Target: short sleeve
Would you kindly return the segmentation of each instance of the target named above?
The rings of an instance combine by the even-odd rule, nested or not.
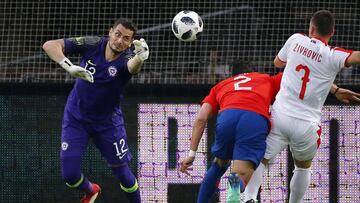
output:
[[[219,105],[217,101],[216,100],[216,86],[214,86],[210,91],[209,95],[208,95],[202,100],[201,104],[206,103],[210,104],[212,108],[212,113],[215,114],[217,113],[219,109]]]
[[[101,38],[96,36],[83,36],[85,37],[81,37],[65,38],[64,41],[65,49],[65,53],[66,55],[71,54],[81,54],[83,53],[91,47],[97,46],[100,42],[101,40]]]
[[[277,55],[279,59],[283,62],[287,62],[287,54],[290,47],[294,40],[300,36],[304,36],[301,34],[297,33],[295,34],[294,34],[290,37],[288,39],[280,50]]]
[[[349,58],[353,51],[351,50],[347,50],[339,47],[335,47],[333,50],[332,55],[333,62],[338,69],[340,69],[346,67],[347,61],[348,57]]]

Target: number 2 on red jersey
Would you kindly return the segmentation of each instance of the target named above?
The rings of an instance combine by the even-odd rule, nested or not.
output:
[[[296,71],[301,72],[299,71],[304,70],[304,76],[300,79],[302,79],[302,86],[300,92],[299,97],[302,101],[304,98],[304,97],[306,90],[307,84],[310,80],[309,77],[310,73],[310,69],[305,65],[300,64],[296,66]]]
[[[252,87],[250,87],[242,86],[245,83],[249,82],[250,80],[251,82],[251,78],[243,75],[240,75],[236,77],[235,76],[234,80],[239,80],[238,82],[234,83],[234,90],[244,90],[251,91],[252,89]],[[241,84],[242,84],[241,86],[240,85]]]

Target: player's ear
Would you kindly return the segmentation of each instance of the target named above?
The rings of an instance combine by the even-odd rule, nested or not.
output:
[[[113,27],[112,26],[109,30],[108,36],[109,35],[110,36],[113,31]]]
[[[333,29],[331,34],[331,38],[335,33],[335,29]]]
[[[309,36],[311,37],[315,34],[316,30],[315,26],[311,23],[310,22],[309,29]]]

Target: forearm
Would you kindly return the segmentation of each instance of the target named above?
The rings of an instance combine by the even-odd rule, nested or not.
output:
[[[330,93],[335,94],[339,89],[339,88],[336,84],[332,84],[330,91]]]
[[[284,68],[286,65],[286,63],[280,60],[281,59],[277,56],[276,56],[273,62],[275,67],[278,68]]]
[[[135,56],[129,60],[127,64],[129,72],[132,74],[136,74],[139,72],[140,72],[141,67],[145,60],[147,60],[149,56],[149,48],[146,42],[142,37],[140,40],[134,40],[133,42],[135,49],[135,51],[134,49]]]
[[[43,49],[52,60],[58,63],[65,58],[64,52],[63,51],[64,47],[64,43],[62,39],[58,39],[60,40],[51,40],[44,43],[42,47]]]
[[[194,151],[197,151],[199,143],[204,131],[206,124],[207,120],[197,119],[194,124],[192,132],[192,136],[191,140],[190,149]]]
[[[132,74],[136,74],[140,72],[143,62],[136,54],[134,57],[129,60],[127,64],[129,72]]]

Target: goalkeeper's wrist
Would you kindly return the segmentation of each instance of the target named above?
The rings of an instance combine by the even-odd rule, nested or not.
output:
[[[142,62],[143,63],[146,59],[147,61],[147,58],[144,54],[146,53],[138,53],[135,55],[138,59],[138,60]]]
[[[188,156],[193,157],[197,156],[196,155],[196,151],[190,149],[189,152]]]
[[[142,59],[139,55],[140,54],[135,54],[134,59],[137,63],[142,63],[145,61],[143,60]]]
[[[69,71],[71,66],[73,65],[69,59],[65,57],[65,58],[58,62],[61,67],[68,71]]]

